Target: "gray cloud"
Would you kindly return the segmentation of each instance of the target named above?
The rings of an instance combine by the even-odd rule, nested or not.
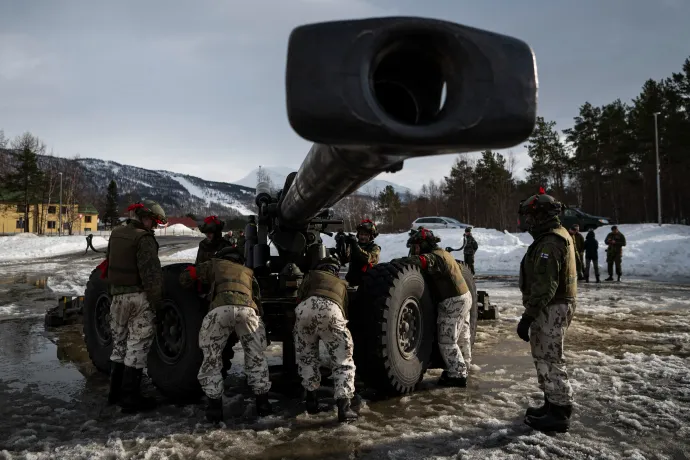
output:
[[[259,164],[297,167],[310,146],[290,129],[285,113],[284,74],[287,39],[292,28],[300,24],[325,20],[401,14],[442,18],[520,37],[534,47],[540,72],[540,115],[556,120],[560,129],[568,127],[582,102],[605,103],[619,97],[626,101],[635,96],[646,78],[662,78],[677,70],[688,55],[690,4],[687,0],[623,0],[560,2],[541,0],[475,2],[455,0],[424,2],[409,0],[347,0],[181,1],[111,2],[31,0],[0,3],[0,127],[9,137],[30,129],[62,156],[80,155],[108,159],[148,167],[184,172],[215,180],[237,180]],[[454,155],[409,161],[403,171],[387,179],[415,188],[430,178],[438,179],[447,173]],[[515,147],[519,167],[527,165],[524,148]]]

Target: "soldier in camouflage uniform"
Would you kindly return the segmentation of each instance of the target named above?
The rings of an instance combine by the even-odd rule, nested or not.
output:
[[[626,240],[624,235],[619,231],[617,226],[611,226],[611,232],[606,236],[605,243],[607,246],[607,259],[608,271],[609,277],[604,281],[613,281],[613,268],[615,264],[617,279],[620,283],[622,274],[622,257],[623,247],[626,246]]]
[[[235,246],[237,245],[238,241],[236,237],[234,237],[234,233],[231,229],[230,231],[228,231],[224,237],[225,240],[228,245]]]
[[[244,266],[244,257],[234,245],[223,249],[214,255],[212,259],[198,266],[190,266],[180,276],[180,283],[186,287],[191,287],[197,282],[214,283],[214,295],[209,311],[203,320],[199,334],[199,346],[203,353],[204,358],[198,373],[198,379],[208,399],[206,418],[213,423],[223,420],[222,404],[223,382],[221,371],[223,363],[222,353],[231,334],[236,331],[244,351],[247,380],[255,395],[257,411],[260,416],[270,415],[273,411],[267,396],[271,386],[267,361],[264,353],[267,346],[265,327],[260,316],[261,310],[260,288],[252,270]]]
[[[537,373],[539,386],[544,393],[544,405],[538,408],[528,408],[525,415],[525,423],[537,430],[564,432],[568,430],[572,411],[573,391],[568,379],[564,354],[564,337],[576,307],[577,285],[576,250],[572,237],[561,225],[558,217],[562,205],[552,197],[545,194],[542,187],[539,194],[520,202],[519,212],[521,219],[529,225],[529,231],[534,239],[520,265],[520,286],[525,311],[517,327],[519,337],[529,342]]]
[[[353,340],[347,325],[346,315],[347,303],[347,283],[339,278],[340,261],[334,255],[316,263],[315,269],[308,272],[298,290],[298,298],[299,304],[295,310],[296,319],[293,333],[299,373],[302,379],[302,384],[306,391],[306,407],[309,414],[319,413],[319,406],[316,390],[320,387],[319,356],[319,340],[322,340],[329,354],[332,368],[336,401],[338,409],[338,421],[349,422],[357,419],[357,415],[350,407],[351,400],[354,395],[355,365],[353,359]]]
[[[155,201],[145,200],[129,206],[130,217],[124,226],[116,227],[112,232],[108,245],[106,260],[100,265],[103,275],[107,279],[112,300],[110,311],[110,325],[113,342],[113,350],[111,356],[111,376],[108,402],[112,404],[119,403],[123,412],[127,413],[149,410],[155,407],[155,399],[142,397],[140,387],[143,370],[147,363],[147,355],[153,340],[155,331],[154,326],[156,312],[160,309],[162,302],[163,279],[160,261],[158,257],[158,244],[155,238],[153,229],[156,225],[166,223],[164,210]]]
[[[463,250],[464,258],[464,262],[469,266],[470,270],[473,275],[475,274],[474,264],[474,260],[475,254],[478,249],[478,244],[474,238],[471,232],[472,228],[468,226],[465,230],[463,245],[459,248]]]
[[[446,365],[438,384],[443,386],[466,387],[468,372],[471,361],[471,335],[470,316],[473,300],[472,295],[462,274],[460,267],[451,254],[438,246],[439,239],[431,231],[421,227],[417,230],[411,230],[407,245],[410,249],[410,257],[398,259],[395,261],[418,266],[428,280],[434,301],[438,303],[438,313],[437,318],[439,350]]]
[[[204,219],[204,223],[200,226],[200,231],[205,234],[207,238],[200,242],[195,262],[195,265],[199,265],[210,260],[214,254],[222,249],[231,245],[229,241],[223,238],[222,233],[225,222],[221,220],[216,216],[209,216]]]
[[[578,280],[584,280],[584,261],[585,243],[585,239],[579,231],[579,224],[573,224],[570,229],[569,232],[575,244],[576,256],[576,262],[577,274]]]
[[[358,286],[361,282],[363,273],[378,263],[381,249],[374,241],[378,233],[375,225],[370,219],[365,219],[357,227],[356,240],[348,240],[348,242],[344,263],[349,262],[348,272],[346,275],[346,279],[351,286]]]

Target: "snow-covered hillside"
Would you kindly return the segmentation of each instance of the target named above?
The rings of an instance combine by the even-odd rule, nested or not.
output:
[[[371,196],[376,196],[389,185],[393,187],[396,192],[402,196],[411,191],[409,188],[387,181],[378,179],[373,179],[359,189],[358,193]],[[283,186],[288,175],[292,172],[298,169],[278,166],[272,167],[262,167],[261,169],[267,172],[274,186],[279,188]],[[234,181],[235,184],[253,188],[256,186],[258,168],[256,168],[240,180]]]

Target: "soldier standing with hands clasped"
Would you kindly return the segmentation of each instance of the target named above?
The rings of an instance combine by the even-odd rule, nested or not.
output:
[[[561,225],[558,217],[562,205],[541,188],[539,194],[530,197],[520,203],[519,214],[529,227],[529,231],[534,239],[521,263],[519,284],[525,309],[517,328],[519,337],[530,344],[540,388],[544,393],[544,405],[538,408],[528,408],[525,415],[525,423],[536,430],[564,432],[568,430],[572,411],[573,391],[568,379],[564,354],[564,341],[565,333],[571,321],[576,307],[577,285],[576,253],[573,240],[570,235]]]
[[[622,257],[623,247],[626,246],[626,240],[624,235],[619,231],[617,226],[611,226],[611,232],[606,236],[605,243],[607,246],[607,261],[609,277],[604,281],[613,281],[613,268],[615,263],[617,279],[620,283],[622,274]]]

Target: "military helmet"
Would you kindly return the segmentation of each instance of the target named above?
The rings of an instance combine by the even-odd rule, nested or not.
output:
[[[214,258],[226,260],[234,262],[241,264],[244,264],[245,260],[244,255],[236,245],[225,247],[216,252],[213,256]]]
[[[371,239],[375,239],[378,234],[376,226],[374,222],[368,219],[364,219],[356,228],[357,235],[361,232],[370,234]]]
[[[416,230],[412,229],[409,233],[409,237],[407,243],[407,247],[412,249],[416,247],[419,247],[419,253],[425,253],[430,252],[437,247],[441,239],[433,234],[433,232],[423,227],[420,227]],[[411,249],[410,253],[415,253]]]
[[[341,263],[336,253],[331,255],[319,260],[315,265],[315,270],[326,271],[336,275],[340,272]]]
[[[559,215],[561,211],[562,205],[553,197],[546,194],[544,188],[540,187],[539,193],[521,201],[519,205],[519,209],[518,213],[521,215],[544,215],[551,217]]]
[[[465,233],[471,233],[472,229],[472,227],[466,227],[465,229]]]
[[[205,218],[203,223],[200,228],[201,233],[212,233],[217,234],[222,232],[225,223],[216,216],[212,215]]]
[[[159,224],[164,224],[168,222],[163,208],[155,201],[149,199],[130,205],[127,209],[127,211],[133,212],[137,218],[149,217]]]

